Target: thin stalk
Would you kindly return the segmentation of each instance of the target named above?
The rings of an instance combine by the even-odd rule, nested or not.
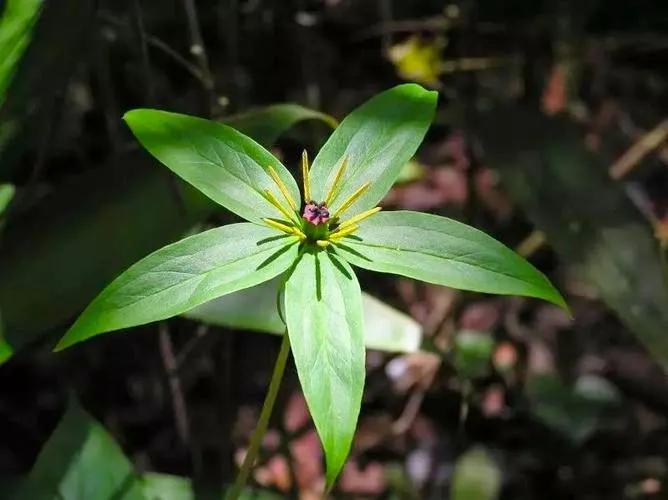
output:
[[[289,337],[287,331],[284,334],[280,349],[273,371],[267,394],[265,398],[259,419],[251,439],[250,444],[243,463],[234,484],[227,495],[227,500],[237,500],[245,486],[253,466],[256,460],[262,440],[267,429],[268,425],[283,376],[290,349]]]

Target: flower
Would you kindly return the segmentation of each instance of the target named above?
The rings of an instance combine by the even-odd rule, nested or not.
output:
[[[331,185],[324,200],[317,202],[312,200],[310,187],[308,154],[305,149],[302,155],[302,163],[303,194],[305,202],[301,218],[296,215],[297,204],[290,194],[288,188],[278,175],[272,166],[268,166],[267,171],[286,202],[282,204],[270,190],[265,190],[264,194],[267,200],[285,216],[285,220],[278,220],[271,218],[262,218],[268,226],[290,235],[297,235],[302,243],[314,244],[321,248],[325,248],[340,241],[345,237],[354,234],[359,228],[358,224],[364,220],[379,212],[382,207],[375,207],[347,219],[342,220],[342,216],[367,190],[371,186],[369,182],[363,184],[345,199],[335,213],[331,214],[328,207],[336,193],[340,190],[342,179],[348,164],[348,158],[344,157],[337,170]]]

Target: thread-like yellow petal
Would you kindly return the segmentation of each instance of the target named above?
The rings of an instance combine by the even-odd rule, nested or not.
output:
[[[264,190],[265,198],[283,214],[287,218],[294,221],[295,220],[295,216],[294,212],[291,212],[283,206],[280,203],[272,192],[268,190]]]
[[[295,201],[290,194],[287,188],[276,172],[272,166],[268,166],[267,171],[279,189],[290,206],[293,210],[297,210],[297,206]]]
[[[300,241],[302,241],[306,240],[306,236],[300,229],[296,227],[292,227],[292,233],[299,237]]]
[[[268,225],[273,228],[277,229],[288,234],[295,234],[293,230],[294,228],[293,226],[289,226],[278,222],[267,218],[263,218],[262,220]]]
[[[348,164],[348,156],[345,156],[342,161],[342,162],[337,171],[333,182],[325,198],[325,204],[329,206],[339,186],[339,184]]]
[[[357,215],[347,220],[342,222],[338,227],[335,232],[345,229],[345,228],[358,223],[377,213],[382,210],[382,207],[375,207],[375,208],[368,210]]]
[[[363,195],[370,186],[370,182],[366,182],[346,199],[338,210],[336,216],[339,217],[343,213],[354,203]]]
[[[352,225],[340,231],[332,233],[329,235],[330,240],[335,241],[351,234],[355,232],[355,231],[360,227],[356,225]]]
[[[312,200],[311,195],[309,175],[309,167],[308,154],[306,150],[303,150],[301,161],[302,175],[303,180],[304,198],[305,204]]]

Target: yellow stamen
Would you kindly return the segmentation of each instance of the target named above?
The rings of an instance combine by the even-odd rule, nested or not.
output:
[[[309,169],[308,153],[305,149],[302,154],[301,162],[303,183],[304,193],[303,191],[305,202],[308,202],[312,200],[310,190]]]
[[[356,225],[352,225],[340,231],[335,232],[330,234],[329,238],[333,241],[336,241],[345,237],[355,232],[355,231],[360,227]]]
[[[292,230],[293,234],[294,234],[299,237],[300,241],[302,241],[306,240],[306,236],[301,230],[296,227],[293,227]]]
[[[265,190],[264,193],[267,200],[274,206],[284,215],[289,219],[294,221],[295,216],[294,212],[292,213],[282,206],[273,193],[269,190]]]
[[[336,216],[339,217],[343,213],[364,194],[369,187],[371,182],[366,182],[346,199],[342,204],[338,210]]]
[[[297,206],[296,203],[290,194],[287,188],[276,172],[272,166],[268,166],[267,171],[279,189],[290,206],[293,210],[297,210]]]
[[[330,241],[324,240],[317,240],[316,243],[319,247],[324,248],[328,247],[330,245]]]
[[[339,186],[338,186],[348,164],[348,156],[343,158],[342,162],[337,171],[333,182],[325,198],[325,204],[329,206],[331,202]]]
[[[288,234],[295,234],[294,231],[295,228],[267,218],[263,218],[262,220],[269,226],[279,230]]]
[[[358,223],[364,220],[378,212],[382,210],[382,207],[375,207],[375,208],[368,210],[357,215],[341,223],[338,227],[335,232],[345,229],[345,228]]]

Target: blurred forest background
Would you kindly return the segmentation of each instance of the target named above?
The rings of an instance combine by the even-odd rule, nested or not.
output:
[[[554,281],[572,308],[573,318],[541,301],[464,293],[387,276],[361,274],[367,321],[376,349],[367,351],[368,379],[352,457],[333,493],[334,498],[440,499],[607,499],[668,498],[668,293],[666,263],[668,227],[668,2],[657,0],[438,1],[434,0],[5,0],[0,5],[0,359],[0,498],[53,499],[163,499],[216,498],[232,479],[258,415],[280,341],[261,332],[281,331],[270,290],[252,290],[168,321],[100,337],[57,354],[50,350],[82,308],[117,274],[144,255],[187,234],[234,219],[185,186],[140,148],[120,118],[131,107],[154,107],[223,120],[254,136],[293,169],[304,146],[314,155],[334,123],[367,97],[403,81],[416,81],[440,91],[438,114],[425,142],[383,204],[387,207],[417,209],[449,216],[481,228],[524,255]],[[265,442],[249,498],[319,498],[323,483],[320,448],[291,367]]]

